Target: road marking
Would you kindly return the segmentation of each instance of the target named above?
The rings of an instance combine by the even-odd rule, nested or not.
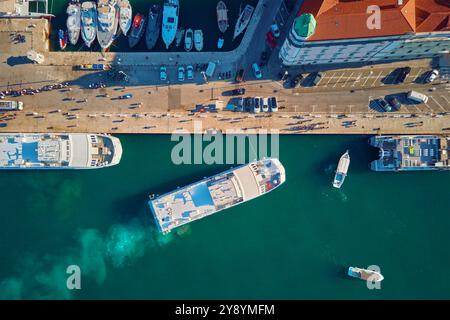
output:
[[[382,70],[378,75],[375,80],[372,84],[371,87],[375,86],[376,83],[379,78],[383,73]]]
[[[369,72],[369,74],[366,78],[366,79],[362,85],[362,87],[364,87],[369,79],[371,74]]]
[[[359,73],[356,79],[355,79],[352,85],[353,88],[356,84],[356,83],[360,81],[362,74],[361,72],[360,75]]]
[[[326,88],[329,83],[333,78],[336,73],[333,73],[333,74],[328,81],[324,86],[324,88],[325,86]]]
[[[353,71],[346,80],[342,86],[343,87],[345,87],[348,81],[348,79],[349,81],[354,73]]]
[[[428,96],[444,111],[445,113],[446,109],[443,107],[442,106],[433,96]]]
[[[414,78],[413,82],[417,81],[417,80],[419,77],[421,73],[422,69],[421,67]]]
[[[446,97],[441,95],[440,97],[444,99],[449,106],[450,106],[450,102]]]
[[[431,112],[434,113],[435,111],[427,104],[429,103],[424,103],[424,105],[428,107],[428,110],[429,108]]]
[[[334,89],[340,81],[344,75],[346,73],[342,73],[338,80],[336,82],[333,86]]]

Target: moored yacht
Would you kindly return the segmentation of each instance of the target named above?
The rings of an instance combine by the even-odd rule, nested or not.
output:
[[[97,11],[95,2],[91,1],[87,1],[82,3],[81,8],[81,25],[82,27],[81,32],[81,36],[83,40],[87,47],[90,47],[96,37],[97,29]]]
[[[156,44],[158,38],[160,33],[161,28],[162,14],[162,9],[160,5],[155,4],[151,6],[149,10],[147,26],[146,35],[146,45],[149,50],[153,49]]]
[[[109,48],[113,41],[117,31],[118,21],[118,11],[116,7],[116,2],[112,0],[98,0],[98,6],[97,10],[98,14],[97,39],[101,47],[101,48],[105,50]]]
[[[145,22],[146,22],[145,18],[142,14],[138,13],[137,13],[133,20],[131,31],[128,37],[129,45],[130,48],[134,47],[138,43],[142,36],[145,30]]]
[[[165,0],[164,5],[163,11],[162,32],[162,37],[167,50],[171,44],[174,40],[176,35],[178,23],[179,13],[179,0]]]
[[[184,46],[186,51],[190,51],[191,50],[193,46],[194,38],[193,30],[189,28],[190,29],[187,29],[185,33]]]
[[[66,22],[66,26],[68,31],[68,37],[69,41],[72,45],[76,45],[79,39],[81,28],[81,7],[79,2],[70,2],[66,11],[68,17]]]
[[[341,156],[341,157],[337,168],[333,182],[333,187],[337,188],[341,188],[347,175],[348,170],[350,162],[350,158],[348,150]]]
[[[131,26],[132,20],[132,8],[128,0],[119,0],[119,11],[120,9],[119,16],[119,25],[121,30],[124,35],[128,35],[127,34]]]
[[[63,133],[0,133],[0,169],[91,169],[109,167],[119,163],[122,155],[122,148],[119,139],[105,134]]]

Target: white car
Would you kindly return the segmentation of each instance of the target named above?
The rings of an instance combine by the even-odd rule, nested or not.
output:
[[[277,23],[275,23],[271,25],[271,30],[275,38],[278,38],[280,35],[280,31],[278,26]]]
[[[263,78],[262,77],[262,74],[258,64],[257,63],[253,63],[252,66],[252,68],[256,78],[259,79]]]
[[[185,70],[183,66],[180,66],[178,69],[178,81],[184,81],[185,79]]]
[[[262,100],[262,111],[265,112],[269,112],[269,102],[268,98],[264,98],[260,100]]]
[[[194,71],[193,66],[189,65],[187,67],[187,76],[188,80],[193,80],[194,76]]]
[[[439,71],[435,69],[431,71],[427,77],[426,80],[427,83],[430,83],[437,79],[438,75],[439,77]]]

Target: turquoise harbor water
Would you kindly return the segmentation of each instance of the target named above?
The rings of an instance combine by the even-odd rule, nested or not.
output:
[[[448,198],[450,172],[402,173],[377,173],[369,171],[367,165],[376,154],[367,144],[367,136],[284,136],[280,138],[280,158],[286,168],[287,182],[272,193],[204,219],[166,236],[157,235],[147,203],[149,193],[162,193],[229,168],[229,165],[173,165],[169,154],[174,145],[169,136],[122,135],[124,153],[122,161],[117,167],[101,170],[48,172],[0,171],[1,194],[0,239],[0,298],[61,298],[65,299],[136,298],[289,298],[371,299],[392,298],[450,298],[450,253],[446,245],[450,240],[450,220]],[[380,290],[368,290],[364,282],[347,278],[344,271],[349,265],[365,267],[377,264],[385,277]],[[331,184],[334,169],[340,156],[348,148],[352,159],[348,177],[342,190],[332,189]],[[66,267],[73,264],[81,266],[81,291],[66,290]]]
[[[217,51],[217,39],[222,35],[217,26],[217,21],[216,6],[219,0],[180,0],[179,28],[188,29],[202,29],[204,38],[204,46],[203,51]],[[247,3],[256,6],[258,0],[229,0],[224,3],[226,3],[228,10],[229,27],[224,35],[225,42],[222,51],[229,51],[237,47],[242,39],[243,33],[236,39],[232,41],[233,34],[236,22],[239,16],[239,10],[244,8]],[[52,20],[52,32],[51,37],[52,49],[56,51],[60,49],[58,43],[58,29],[62,28],[66,29],[66,21],[67,17],[66,10],[68,1],[58,0],[49,0],[49,11],[57,17]],[[145,44],[145,34],[136,47],[129,49],[127,37],[120,35],[112,45],[110,51],[116,52],[131,51],[137,51],[144,52],[148,51]],[[164,0],[130,0],[133,10],[133,16],[138,12],[147,16],[149,8],[153,4],[159,4],[163,5]],[[89,50],[96,51],[100,51],[100,46],[96,40],[90,49],[86,47],[81,38],[76,46],[68,45],[65,51],[84,51]],[[153,51],[167,52],[160,33],[158,41]],[[184,40],[178,49],[173,43],[168,51],[180,51],[184,52]]]

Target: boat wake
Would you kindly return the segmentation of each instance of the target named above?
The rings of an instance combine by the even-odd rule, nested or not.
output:
[[[50,255],[43,257],[29,254],[20,263],[21,267],[18,271],[18,276],[5,279],[0,283],[0,299],[73,299],[73,290],[68,290],[66,285],[69,275],[66,271],[68,266],[75,265],[79,266],[81,271],[81,286],[86,281],[92,281],[100,285],[106,280],[108,273],[108,266],[115,268],[121,268],[132,265],[137,259],[142,258],[150,248],[168,245],[174,239],[176,235],[163,236],[154,228],[132,220],[129,224],[114,224],[104,236],[98,229],[84,229],[76,232],[77,245],[62,251],[63,255]]]

